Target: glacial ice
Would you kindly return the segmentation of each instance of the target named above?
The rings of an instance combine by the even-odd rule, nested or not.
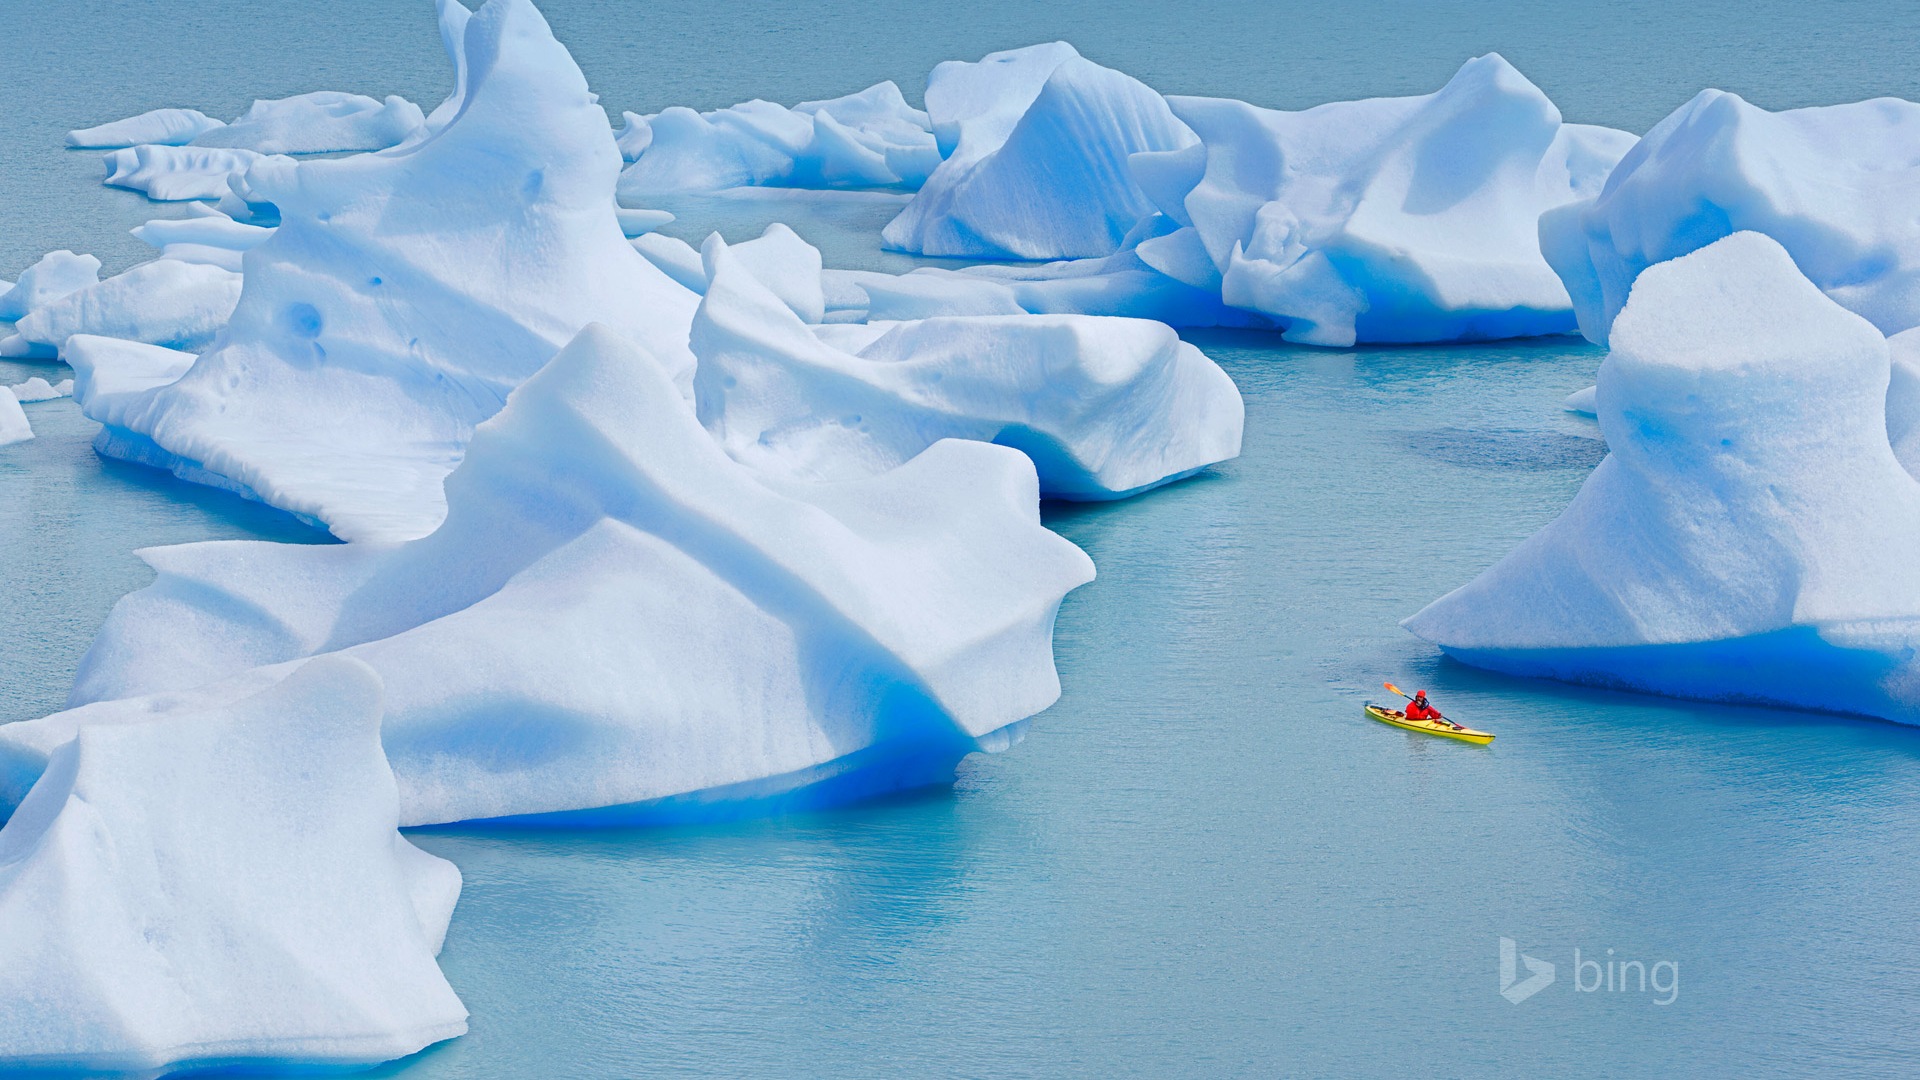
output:
[[[190,350],[207,346],[227,323],[242,295],[242,275],[215,265],[162,258],[141,265],[35,308],[15,325],[15,334],[0,340],[0,356],[54,357],[71,334],[95,334]]]
[[[710,281],[692,329],[696,399],[701,420],[728,454],[766,475],[809,481],[847,480],[896,468],[943,438],[965,438],[1012,446],[1033,458],[1043,496],[1076,499],[1116,499],[1147,490],[1238,455],[1243,423],[1242,401],[1230,377],[1165,324],[1132,319],[1031,315],[932,319],[914,322],[819,328],[820,291],[796,303],[762,280],[819,279],[818,256],[787,273],[748,265],[741,246],[730,249],[715,236],[704,248]]]
[[[113,149],[130,147],[142,144],[183,145],[212,130],[224,126],[223,122],[192,109],[162,108],[90,128],[68,131],[65,145],[74,148],[97,149]]]
[[[29,422],[19,402],[11,388],[0,387],[0,447],[32,439],[34,435]]]
[[[223,541],[143,551],[158,580],[119,602],[82,664],[68,712],[0,727],[0,782],[17,794],[73,728],[160,719],[260,691],[311,654],[339,652],[373,666],[386,684],[384,743],[399,783],[403,824],[573,812],[568,820],[626,821],[831,799],[948,780],[962,755],[1006,746],[1059,692],[1050,649],[1054,616],[1063,594],[1093,577],[1086,555],[1040,525],[1034,467],[1015,449],[946,439],[884,474],[823,485],[767,479],[731,460],[701,427],[661,364],[607,328],[592,325],[514,393],[504,410],[477,430],[464,460],[448,479],[446,523],[419,541],[321,546]]]
[[[59,250],[47,254],[23,272],[13,286],[0,294],[0,320],[17,321],[33,309],[51,302],[97,282],[101,263],[92,255],[77,255],[71,251]]]
[[[1910,474],[1920,477],[1920,327],[1893,335],[1887,339],[1890,357],[1890,378],[1886,404],[1888,437],[1896,457]]]
[[[456,867],[413,846],[397,832],[397,789],[380,747],[381,686],[370,668],[349,658],[312,660],[275,686],[219,709],[181,709],[161,722],[88,725],[49,749],[44,773],[0,832],[0,1049],[5,1067],[147,1073],[184,1067],[349,1066],[389,1061],[466,1031],[466,1011],[434,962],[462,883]]]
[[[1590,386],[1574,392],[1566,397],[1563,402],[1564,411],[1591,416],[1597,416],[1597,387]]]
[[[57,384],[49,383],[44,377],[34,376],[9,388],[15,400],[21,403],[32,403],[56,399],[71,395],[73,383],[71,379],[63,380]]]
[[[760,99],[705,113],[677,106],[648,117],[627,112],[616,142],[629,165],[620,179],[619,195],[633,201],[664,194],[708,192],[743,186],[784,186],[814,188],[918,187],[941,160],[925,114],[908,106],[895,84],[885,81],[859,93],[825,101],[805,102],[790,109]]]
[[[106,174],[104,184],[142,192],[154,201],[178,201],[220,199],[229,193],[230,179],[243,173],[263,157],[253,151],[195,146],[139,145],[105,154]]]
[[[1113,255],[1138,221],[1155,209],[1128,169],[1129,154],[1182,150],[1196,141],[1158,93],[1131,77],[1085,60],[1069,44],[1057,42],[989,55],[978,63],[944,62],[931,74],[925,99],[934,128],[948,154],[903,212],[882,231],[887,247],[918,254],[1003,259],[1059,259]]]
[[[426,124],[420,107],[402,97],[388,96],[384,102],[362,95],[332,91],[317,91],[277,100],[255,100],[247,113],[228,124],[208,129],[193,139],[191,145],[249,150],[261,154],[301,154],[349,151],[374,151],[396,146]]]
[[[1920,155],[1920,105],[1892,98],[1771,113],[1722,90],[1705,90],[1650,130],[1597,193],[1543,215],[1538,226],[1541,249],[1570,292],[1582,332],[1592,341],[1606,345],[1611,324],[1628,299],[1632,283],[1648,266],[1689,253],[1737,230],[1762,232],[1784,245],[1803,274],[1839,304],[1863,316],[1888,335],[1920,325],[1920,174],[1912,167]]]
[[[1490,669],[1695,698],[1759,702],[1920,722],[1920,576],[1911,549],[1920,528],[1920,483],[1902,467],[1888,441],[1889,348],[1872,324],[1824,295],[1776,240],[1741,231],[1641,272],[1613,326],[1598,386],[1598,419],[1611,451],[1560,517],[1474,581],[1432,603],[1403,624],[1460,660]]]
[[[256,498],[324,525],[344,539],[407,539],[429,533],[444,514],[441,480],[459,459],[470,431],[589,321],[605,321],[669,365],[690,394],[692,359],[684,341],[698,298],[655,269],[622,235],[612,197],[620,162],[607,121],[571,58],[527,0],[507,0],[476,11],[460,40],[463,105],[446,127],[405,149],[330,160],[261,159],[245,177],[252,195],[279,208],[279,228],[248,252],[244,291],[219,341],[179,380],[120,403],[110,422],[83,385],[77,396],[88,416],[107,424],[95,446],[103,453],[155,465]],[[183,342],[89,325],[68,329],[182,347]],[[225,273],[213,267],[161,260],[176,272]]]
[[[1566,291],[1539,252],[1536,222],[1543,211],[1596,191],[1634,140],[1624,132],[1566,123],[1544,94],[1496,53],[1470,60],[1441,90],[1428,96],[1333,103],[1300,112],[1276,112],[1229,100],[1170,97],[1172,111],[1200,137],[1197,146],[1133,158],[1135,174],[1175,229],[1139,241],[1136,254],[1149,266],[1198,289],[1216,289],[1226,304],[1265,315],[1284,328],[1286,339],[1319,345],[1488,339],[1571,331],[1575,325]]]

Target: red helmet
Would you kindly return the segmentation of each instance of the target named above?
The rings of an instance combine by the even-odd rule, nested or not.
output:
[[[1417,691],[1415,697],[1424,700],[1426,696],[1426,691],[1422,689]]]

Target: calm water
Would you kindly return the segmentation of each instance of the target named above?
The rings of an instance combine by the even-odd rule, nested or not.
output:
[[[1261,335],[1194,334],[1239,382],[1249,407],[1246,454],[1206,476],[1125,504],[1051,509],[1049,522],[1095,557],[1101,579],[1067,599],[1055,642],[1066,695],[1011,753],[968,761],[954,791],[819,815],[714,827],[572,834],[423,833],[417,842],[460,863],[468,883],[441,962],[474,1015],[471,1035],[384,1071],[409,1078],[695,1074],[742,1076],[1458,1075],[1911,1073],[1920,1043],[1920,895],[1912,862],[1920,827],[1920,733],[1888,725],[1581,691],[1490,676],[1439,660],[1396,621],[1470,577],[1556,514],[1603,452],[1593,425],[1558,411],[1562,396],[1590,382],[1600,354],[1578,342],[1336,352],[1289,348]],[[1891,94],[1920,98],[1915,10],[1865,6],[1587,4],[1570,13],[1509,4],[1243,6],[971,5],[771,5],[620,7],[570,0],[547,11],[613,109],[827,96],[891,76],[913,95],[932,62],[1057,36],[1168,91],[1222,93],[1280,106],[1436,87],[1467,55],[1497,47],[1546,88],[1571,118],[1643,128],[1707,84],[1777,107]],[[0,138],[0,278],[52,246],[76,246],[123,266],[143,250],[121,231],[157,213],[139,197],[98,187],[96,155],[58,150],[63,130],[170,103],[234,115],[252,98],[328,87],[436,101],[447,80],[426,4],[108,6],[0,1],[13,40]],[[42,438],[0,452],[0,720],[56,708],[80,653],[112,599],[147,580],[133,548],[217,536],[321,539],[278,513],[91,456],[91,425],[63,402],[27,406]],[[884,265],[870,238],[890,208],[861,200],[680,201],[677,235],[742,238],[784,218],[842,265]],[[1502,735],[1489,749],[1394,732],[1359,718],[1382,677],[1432,689],[1446,707]],[[1573,965],[1582,960],[1678,964],[1679,993],[1583,991],[1602,971]],[[1517,1005],[1497,993],[1500,937],[1557,966],[1557,982]],[[0,367],[5,382],[60,368]]]

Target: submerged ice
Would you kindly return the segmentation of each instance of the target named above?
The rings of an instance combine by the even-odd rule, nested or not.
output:
[[[1910,552],[1920,528],[1920,484],[1902,466],[1889,442],[1889,346],[1873,325],[1821,293],[1778,242],[1743,231],[1641,272],[1610,333],[1612,349],[1599,374],[1596,412],[1611,451],[1560,517],[1487,572],[1408,619],[1406,627],[1468,663],[1505,671],[1699,698],[1749,701],[1863,714],[1920,724],[1920,577]]]

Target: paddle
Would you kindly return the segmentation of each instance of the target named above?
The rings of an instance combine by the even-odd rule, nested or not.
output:
[[[1407,694],[1392,683],[1383,683],[1384,688],[1397,695],[1410,701],[1414,700],[1412,696]],[[1463,726],[1440,714],[1438,718],[1445,721],[1457,731],[1466,730]]]

